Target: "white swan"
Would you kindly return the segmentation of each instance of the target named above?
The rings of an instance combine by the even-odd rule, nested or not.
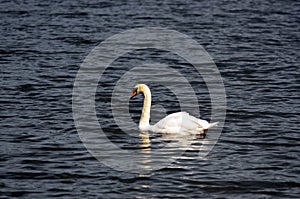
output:
[[[171,114],[167,116],[158,122],[154,125],[149,124],[150,117],[151,101],[151,94],[150,90],[148,86],[143,84],[136,85],[132,94],[130,98],[131,99],[138,94],[143,93],[144,97],[144,103],[140,120],[139,125],[139,129],[142,131],[149,131],[163,133],[187,133],[185,132],[196,134],[203,134],[207,132],[211,128],[219,122],[213,123],[209,123],[205,120],[199,119],[194,117],[190,115],[186,112],[179,112]]]

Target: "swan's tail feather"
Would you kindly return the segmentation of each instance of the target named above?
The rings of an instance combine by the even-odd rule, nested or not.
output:
[[[217,125],[219,122],[213,122],[215,123],[210,123],[207,129],[209,129]]]
[[[217,122],[213,122],[215,123],[210,123],[208,127],[204,129],[203,128],[203,133],[206,134],[210,128],[211,128],[217,125],[219,123]]]

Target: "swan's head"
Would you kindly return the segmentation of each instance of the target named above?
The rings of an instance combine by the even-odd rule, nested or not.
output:
[[[137,84],[134,88],[132,93],[130,99],[134,98],[135,96],[139,94],[141,89],[139,88],[140,86],[140,84]]]
[[[134,98],[135,96],[141,93],[150,92],[150,91],[147,85],[143,84],[137,84],[134,88],[132,93],[130,99]]]

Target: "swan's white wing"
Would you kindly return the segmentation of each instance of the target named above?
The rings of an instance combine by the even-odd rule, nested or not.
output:
[[[182,124],[182,119],[184,116],[185,115],[189,115],[188,113],[184,112],[176,112],[178,113],[174,113],[169,115],[162,119],[154,125],[156,127],[160,129],[168,129],[174,127],[180,126],[181,122]]]
[[[152,127],[152,131],[166,133],[190,132],[193,132],[202,131],[207,128],[208,128],[209,124],[207,121],[199,119],[189,115],[187,112],[178,112],[169,115],[164,118],[157,123],[153,126]]]

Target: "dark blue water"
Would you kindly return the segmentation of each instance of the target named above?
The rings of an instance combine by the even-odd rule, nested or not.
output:
[[[300,153],[299,144],[300,94],[299,64],[300,58],[300,4],[295,1],[179,1],[115,1],[31,1],[0,1],[0,62],[1,66],[0,91],[0,127],[1,131],[0,144],[0,198],[49,198],[53,197],[76,198],[161,198],[174,197],[197,198],[297,198],[300,194]],[[108,37],[128,29],[151,26],[163,27],[176,30],[188,35],[204,46],[216,63],[224,81],[227,97],[227,113],[226,122],[220,138],[210,154],[203,160],[196,158],[198,152],[188,151],[171,165],[160,170],[147,173],[130,173],[117,171],[102,164],[88,152],[80,140],[75,127],[72,114],[72,96],[73,84],[81,63],[93,48]],[[210,106],[207,90],[199,91],[200,98],[204,100],[201,107],[203,119],[210,119]],[[124,146],[135,145],[134,141],[114,137],[114,141]],[[160,57],[158,52],[145,52],[140,60]],[[133,64],[132,55],[125,55],[114,64],[127,62]],[[158,104],[164,104],[164,98],[172,104],[172,94],[159,98]],[[177,111],[178,107],[174,99],[175,106],[164,107],[168,112]],[[153,85],[154,98],[158,99],[158,85]],[[167,61],[175,65],[185,64],[176,59]],[[106,123],[107,131],[113,132],[117,128]],[[109,100],[109,96],[99,92],[98,98]],[[111,118],[111,114],[108,108],[102,119]],[[138,122],[138,111],[133,111],[133,119]],[[116,80],[112,76],[111,85]]]

